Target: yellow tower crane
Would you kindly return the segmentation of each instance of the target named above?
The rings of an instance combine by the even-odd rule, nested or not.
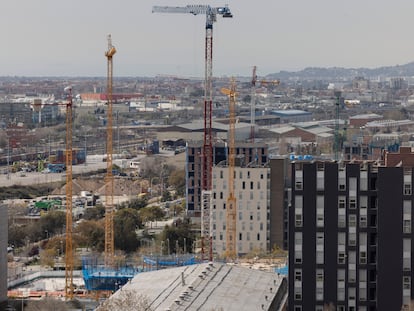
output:
[[[107,60],[107,101],[108,105],[107,112],[107,146],[106,150],[107,170],[105,180],[105,266],[113,266],[114,262],[114,226],[113,222],[114,214],[114,183],[112,171],[113,143],[112,101],[113,101],[112,95],[113,73],[113,56],[116,52],[116,50],[112,43],[111,34],[107,36],[108,43],[108,49],[105,53]]]
[[[65,251],[65,295],[66,299],[73,299],[73,280],[74,260],[72,242],[72,233],[73,229],[72,222],[72,156],[72,87],[66,87],[65,90],[68,94],[68,101],[66,105],[66,148],[65,152],[66,170],[66,235],[65,244],[66,242]]]
[[[223,88],[222,87],[221,92],[229,97],[229,145],[228,168],[228,194],[226,212],[226,256],[229,261],[237,257],[236,234],[236,198],[234,192],[234,183],[235,151],[235,121],[236,117],[235,114],[236,92],[236,84],[233,78],[231,84],[231,89]]]

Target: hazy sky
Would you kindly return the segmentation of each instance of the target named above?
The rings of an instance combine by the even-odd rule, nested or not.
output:
[[[151,13],[152,5],[184,6],[188,4],[208,4],[214,7],[228,4],[234,16],[232,20],[219,17],[214,25],[213,44],[213,72],[215,76],[251,75],[252,65],[258,65],[258,75],[264,75],[282,70],[299,70],[309,66],[374,67],[409,63],[414,60],[414,40],[412,34],[414,27],[414,0],[312,0],[255,0],[211,0],[207,2],[190,0],[122,0],[118,1],[98,0],[3,0],[0,12],[1,51],[0,56],[0,76],[12,75],[39,76],[106,76],[106,60],[104,53],[107,48],[107,34],[112,33],[113,44],[118,52],[114,57],[114,76],[154,76],[160,74],[183,76],[204,76],[205,15]]]

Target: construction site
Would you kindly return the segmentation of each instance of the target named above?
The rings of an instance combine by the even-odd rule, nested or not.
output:
[[[188,291],[193,291],[204,289],[205,295],[210,296],[207,285],[202,284],[209,277],[227,280],[226,287],[245,272],[236,267],[213,263],[218,257],[225,262],[234,264],[245,251],[237,242],[238,238],[237,219],[239,203],[235,193],[235,168],[240,164],[236,157],[236,110],[237,82],[234,78],[228,81],[228,87],[221,88],[221,93],[228,99],[228,135],[226,160],[217,167],[225,167],[227,171],[226,181],[230,190],[223,206],[227,205],[223,227],[225,236],[222,250],[215,246],[216,235],[214,221],[217,212],[212,210],[213,202],[213,168],[215,164],[213,149],[217,139],[213,133],[213,25],[219,16],[223,18],[233,18],[229,6],[213,7],[206,5],[188,5],[183,7],[153,6],[153,13],[179,13],[205,16],[205,69],[203,111],[203,131],[200,152],[201,156],[200,175],[200,199],[197,206],[198,218],[194,223],[198,225],[197,234],[197,243],[187,252],[184,238],[183,250],[179,252],[178,241],[175,253],[170,252],[170,245],[166,255],[164,250],[166,246],[161,245],[160,252],[153,252],[142,256],[140,263],[124,260],[116,254],[115,243],[114,216],[120,202],[117,198],[121,192],[126,199],[148,193],[151,195],[154,190],[152,178],[145,186],[142,182],[134,186],[130,184],[122,186],[122,181],[114,178],[120,176],[131,177],[114,169],[118,163],[116,153],[120,154],[119,139],[119,128],[113,106],[114,102],[113,85],[113,60],[117,52],[110,34],[107,38],[107,48],[105,55],[107,62],[107,74],[105,115],[105,143],[103,160],[105,167],[99,193],[103,194],[98,198],[104,205],[104,250],[102,255],[86,255],[81,257],[81,267],[85,290],[99,297],[108,296],[124,286],[131,286],[137,281],[146,283],[144,274],[161,275],[175,274],[175,272],[165,273],[166,269],[173,271],[181,271],[181,286],[188,285],[189,290],[172,301],[170,297],[164,307],[184,305],[177,299],[185,300],[190,295]],[[65,278],[64,295],[66,300],[72,300],[77,294],[80,288],[75,288],[74,273],[79,265],[74,244],[74,223],[79,217],[78,204],[73,190],[85,189],[92,190],[90,186],[79,187],[80,181],[75,180],[73,165],[86,165],[87,153],[85,133],[85,149],[74,148],[73,109],[73,90],[71,85],[64,89],[65,102],[58,104],[65,108],[65,150],[54,155],[48,150],[48,163],[27,156],[26,159],[36,161],[40,171],[47,173],[61,173],[65,181],[62,193],[53,193],[64,195],[64,203],[60,200],[44,200],[33,204],[33,214],[54,209],[64,209],[66,213],[64,239],[64,266]],[[262,309],[268,308],[274,310],[282,308],[286,293],[286,279],[277,279],[273,270],[268,276],[271,294],[260,298]],[[252,91],[252,106],[249,142],[255,144],[255,91],[256,85],[278,84],[278,81],[268,81],[257,79],[255,66],[251,83]],[[147,154],[159,154],[159,142],[154,138],[145,140],[143,151]],[[172,150],[176,156],[186,152],[186,147],[181,145]],[[248,273],[246,282],[258,277]],[[151,304],[157,304],[156,310],[163,304],[156,299]],[[158,177],[158,184],[163,185],[162,174]],[[7,156],[7,168],[12,158]],[[197,305],[203,305],[202,301],[197,301]],[[154,293],[147,293],[152,298]],[[113,145],[117,140],[119,145]],[[260,282],[260,277],[254,282]],[[187,278],[193,279],[190,283]],[[190,271],[189,276],[184,275]]]

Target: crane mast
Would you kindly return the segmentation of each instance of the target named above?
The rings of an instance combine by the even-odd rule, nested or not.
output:
[[[236,117],[235,114],[236,92],[236,84],[233,78],[230,89],[222,88],[222,93],[228,95],[229,99],[229,145],[228,168],[228,187],[229,191],[227,199],[226,216],[226,254],[228,259],[233,259],[237,257],[236,232],[236,219],[237,211],[236,198],[234,193],[235,157],[235,121]]]
[[[107,146],[106,150],[107,170],[105,180],[105,266],[112,266],[114,263],[114,226],[113,222],[114,214],[114,183],[112,171],[113,143],[113,126],[112,109],[113,111],[112,102],[113,100],[112,95],[113,73],[113,56],[116,52],[116,48],[112,45],[111,34],[107,36],[108,43],[108,49],[105,53],[107,60],[107,99],[108,103],[107,116]]]
[[[251,129],[250,138],[252,143],[254,142],[255,136],[255,110],[256,90],[256,84],[257,78],[256,71],[257,67],[253,65],[252,82],[251,80],[252,85],[251,104]]]
[[[74,261],[72,239],[72,233],[73,229],[72,220],[72,164],[72,98],[72,87],[68,87],[64,90],[69,92],[68,98],[68,102],[66,105],[66,153],[65,157],[66,171],[66,217],[65,260],[65,297],[71,299],[73,298],[73,279]]]
[[[252,83],[251,104],[251,131],[250,136],[251,142],[254,142],[255,136],[255,112],[256,92],[256,83],[259,82],[261,86],[274,85],[279,85],[281,81],[277,80],[265,80],[263,79],[258,81],[256,72],[258,67],[254,66],[253,67],[253,71],[251,83]]]
[[[228,6],[220,7],[211,7],[208,5],[188,5],[184,7],[158,6],[154,6],[152,12],[155,13],[189,13],[195,15],[206,14],[205,54],[205,81],[204,104],[204,129],[203,146],[202,169],[202,176],[201,181],[202,185],[201,202],[201,223],[202,255],[204,258],[206,245],[208,248],[208,259],[212,261],[212,239],[211,224],[212,220],[210,216],[211,192],[213,157],[212,126],[212,81],[213,39],[213,23],[217,21],[217,14],[227,18],[232,18],[233,16]]]

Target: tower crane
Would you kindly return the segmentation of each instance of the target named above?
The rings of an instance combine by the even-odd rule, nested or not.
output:
[[[226,214],[226,253],[228,259],[233,259],[237,257],[236,234],[236,217],[237,213],[236,208],[236,198],[234,192],[234,178],[235,156],[235,114],[236,92],[236,84],[233,78],[230,89],[224,88],[221,89],[221,92],[229,97],[229,147],[228,170],[228,189],[229,189],[227,201]]]
[[[73,279],[74,261],[72,239],[72,233],[73,229],[72,222],[73,218],[72,213],[72,147],[72,87],[66,87],[65,90],[68,94],[68,101],[66,105],[66,155],[65,159],[66,167],[66,217],[65,262],[65,297],[71,299],[73,298]]]
[[[251,105],[251,131],[250,136],[251,142],[254,142],[255,136],[255,111],[256,91],[256,83],[260,83],[261,86],[274,85],[279,85],[281,81],[277,80],[266,80],[262,79],[258,81],[256,72],[257,68],[256,66],[253,66],[253,70],[252,79],[251,83],[252,83]]]
[[[204,245],[207,241],[209,252],[208,260],[212,261],[212,244],[210,208],[211,196],[211,178],[213,162],[212,127],[212,61],[213,57],[212,53],[213,45],[213,23],[217,21],[217,14],[225,18],[232,18],[233,16],[228,6],[220,7],[212,7],[208,5],[188,5],[184,7],[158,6],[153,6],[152,13],[189,13],[194,15],[205,14],[206,18],[205,53],[205,81],[204,104],[204,129],[203,152],[202,170],[201,219],[202,257],[205,253]]]
[[[112,169],[113,145],[113,133],[112,104],[113,66],[113,56],[116,52],[116,50],[112,43],[111,35],[109,34],[107,38],[108,44],[108,49],[105,53],[107,60],[107,100],[108,104],[107,115],[107,147],[106,151],[107,169],[105,180],[105,266],[112,266],[114,263],[114,226],[113,222],[114,214],[114,183]]]

